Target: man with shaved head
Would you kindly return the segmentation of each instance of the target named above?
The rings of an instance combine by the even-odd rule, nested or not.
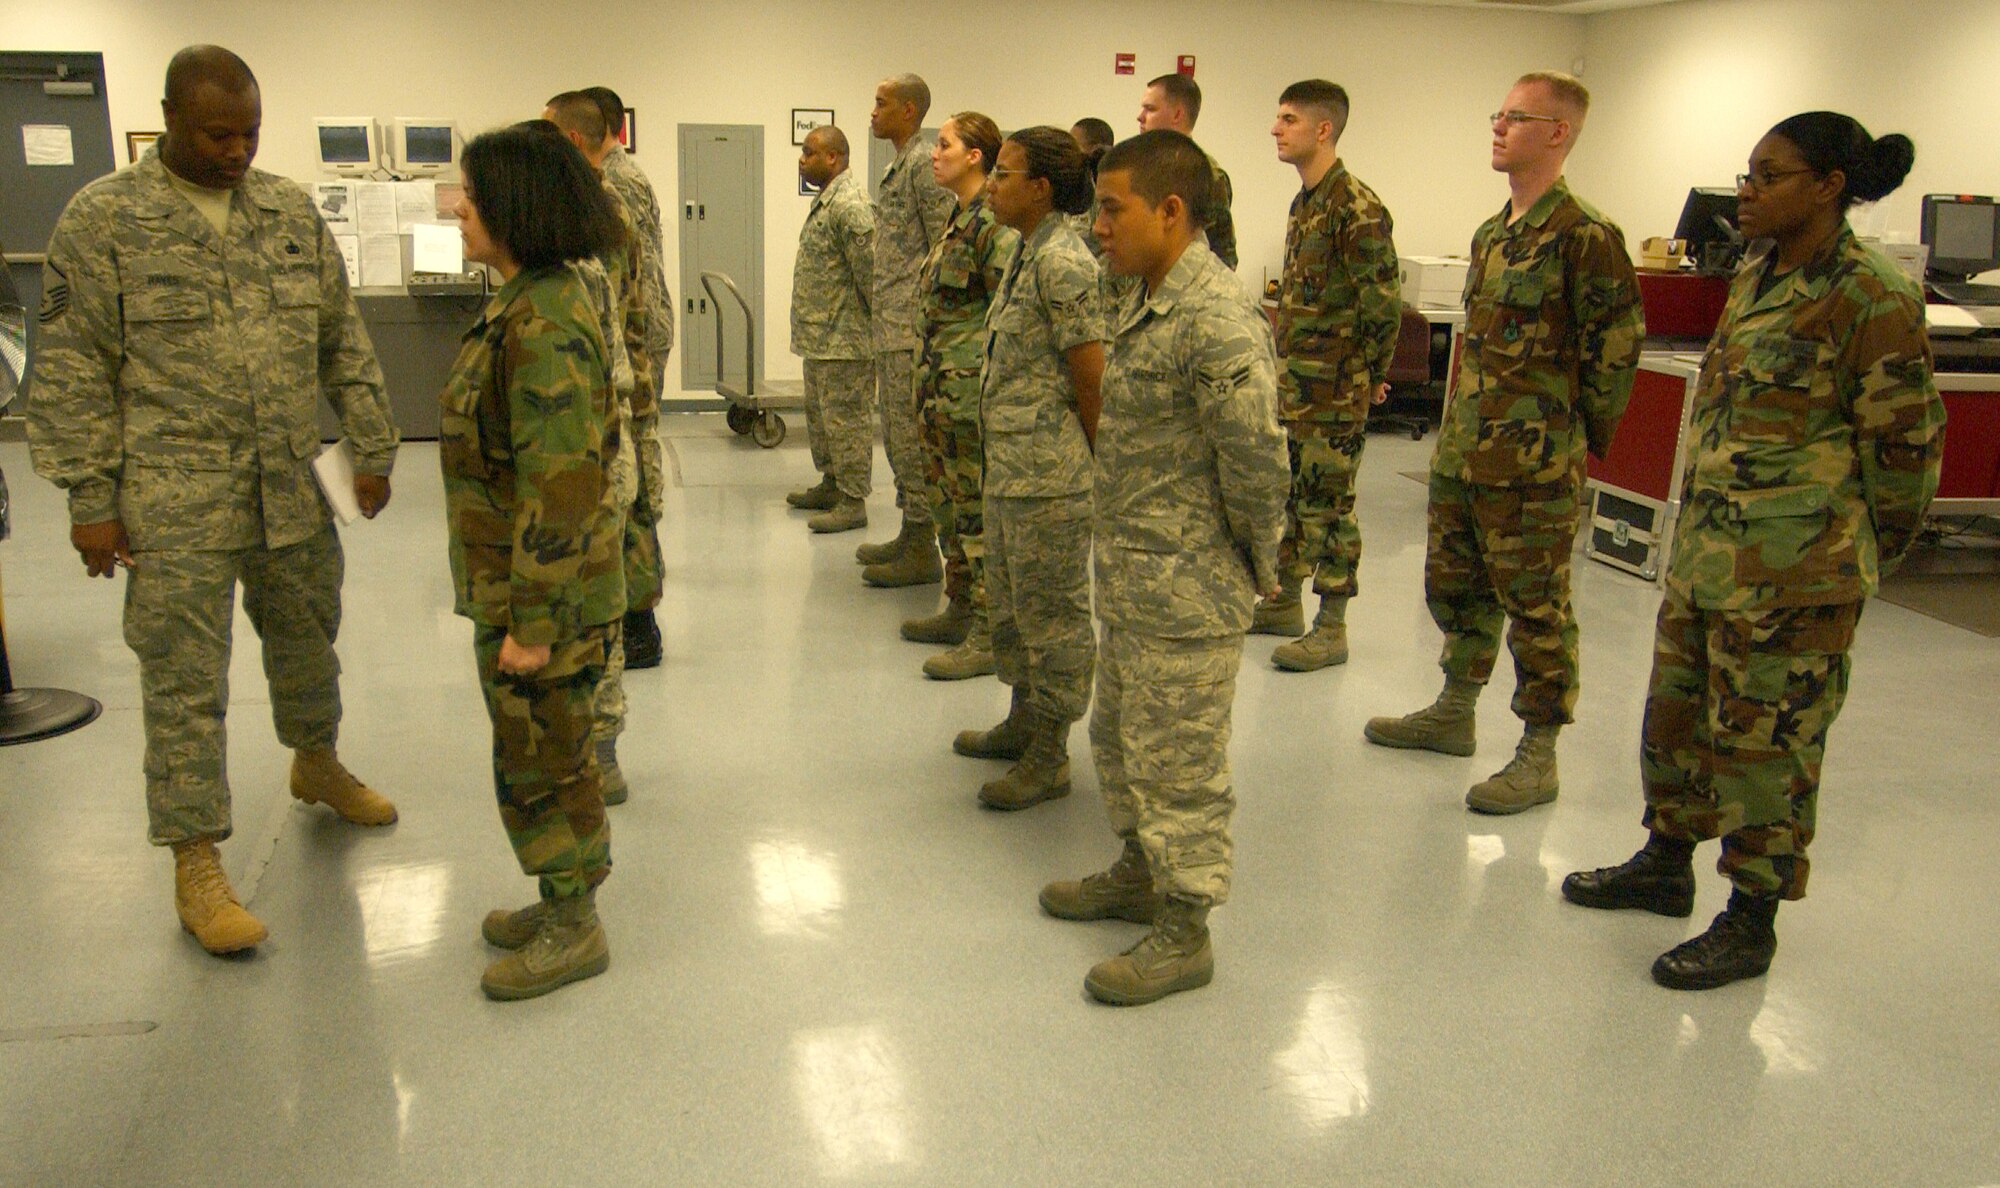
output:
[[[310,198],[297,184],[251,168],[262,122],[258,83],[240,57],[220,47],[197,45],[175,55],[166,74],[164,139],[134,167],[91,182],[71,200],[49,239],[39,320],[42,350],[28,426],[36,471],[67,491],[73,541],[91,577],[127,572],[123,631],[139,662],[146,745],[144,762],[151,841],[174,849],[177,911],[184,928],[218,955],[255,946],[267,930],[237,902],[215,848],[233,829],[224,759],[230,637],[236,589],[260,639],[277,735],[293,753],[289,790],[359,826],[394,822],[395,806],[352,776],[334,754],[341,709],[334,642],[340,619],[343,552],[313,470],[320,396],[329,400],[353,449],[354,496],[370,518],[387,505],[396,438],[373,349],[351,297],[341,256]]]
[[[815,533],[849,531],[866,525],[865,497],[869,494],[873,452],[871,399],[875,372],[871,320],[876,252],[876,217],[860,178],[850,168],[848,139],[839,128],[829,125],[813,129],[805,139],[798,167],[802,182],[818,191],[800,232],[791,309],[791,350],[803,358],[808,444],[821,483],[786,496],[790,506],[820,512],[807,523]]]
[[[915,319],[921,268],[932,247],[939,242],[956,208],[956,198],[935,181],[919,131],[932,99],[926,82],[912,73],[884,79],[877,87],[869,123],[873,137],[891,142],[897,155],[883,177],[875,203],[876,228],[872,307],[877,383],[884,439],[903,514],[900,533],[891,541],[860,546],[856,558],[865,565],[864,579],[876,586],[903,586],[941,582],[942,568],[935,538],[918,431],[914,371],[916,340]]]

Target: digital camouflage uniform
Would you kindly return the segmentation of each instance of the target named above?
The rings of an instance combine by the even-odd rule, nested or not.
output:
[[[802,226],[795,264],[791,310],[791,350],[803,359],[808,440],[816,469],[834,480],[843,496],[863,500],[871,492],[874,359],[870,312],[873,295],[875,216],[860,177],[849,168],[837,176],[816,196]]]
[[[1089,703],[1094,653],[1091,631],[1090,578],[1092,459],[1064,352],[1105,338],[1096,264],[1062,218],[1050,213],[1024,241],[1018,237],[999,292],[988,307],[980,411],[985,450],[984,521],[988,610],[997,675],[1004,684],[1025,690],[1028,707],[1066,727],[1082,717]]]
[[[1101,634],[1090,736],[1112,828],[1143,845],[1159,892],[1209,906],[1227,899],[1233,847],[1228,826],[1235,801],[1227,758],[1235,682],[1256,596],[1274,587],[1288,479],[1283,431],[1277,420],[1274,344],[1264,316],[1212,253],[1189,248],[1150,297],[1140,288],[1116,311],[1097,441],[1095,488],[1095,576]]]
[[[1849,686],[1851,642],[1864,600],[1913,545],[1938,482],[1945,413],[1933,382],[1921,294],[1891,263],[1845,228],[1803,268],[1771,278],[1768,248],[1738,272],[1696,384],[1683,496],[1658,624],[1641,744],[1648,829],[1690,843],[1721,836],[1719,871],[1745,892],[1796,899],[1805,894],[1824,742]]]
[[[544,899],[583,896],[609,873],[609,837],[597,767],[590,760],[593,693],[607,659],[608,629],[625,611],[620,506],[610,476],[620,437],[620,416],[595,300],[573,268],[520,271],[496,293],[467,335],[441,399],[440,460],[444,476],[454,610],[475,622],[475,660],[494,733],[494,779],[502,820],[523,871],[539,878]],[[551,663],[532,675],[500,674],[497,654],[508,635],[523,646],[550,646]]]
[[[1475,233],[1465,293],[1467,317],[1458,373],[1447,400],[1431,466],[1425,587],[1431,615],[1446,636],[1440,662],[1448,678],[1484,685],[1497,657],[1503,616],[1518,677],[1512,709],[1529,726],[1555,726],[1571,722],[1577,693],[1577,628],[1569,597],[1570,556],[1581,517],[1586,452],[1603,454],[1629,399],[1644,332],[1636,278],[1618,228],[1572,195],[1561,179],[1511,226],[1506,206]]]
[[[641,286],[647,315],[644,351],[651,369],[654,412],[665,385],[668,359],[675,342],[675,305],[664,271],[665,259],[661,208],[653,186],[622,146],[613,146],[600,166],[604,177],[619,196],[642,241]],[[638,421],[631,435],[640,472],[637,522],[653,539],[653,549],[657,553],[656,525],[664,506],[665,478],[664,451],[658,439],[656,421]]]
[[[1392,219],[1376,195],[1337,160],[1317,184],[1294,197],[1288,222],[1278,318],[1280,418],[1287,431],[1292,478],[1279,571],[1288,589],[1312,579],[1315,591],[1324,597],[1349,598],[1356,594],[1361,538],[1355,515],[1355,483],[1374,392],[1386,379],[1399,332],[1401,311],[1399,263],[1392,237]]]
[[[946,597],[982,606],[985,601],[981,542],[983,457],[980,428],[980,380],[987,309],[1019,237],[1013,230],[997,223],[981,197],[955,214],[944,236],[932,250],[922,274],[917,325],[919,340],[915,377],[919,423],[926,464],[926,491],[945,563]]]
[[[874,343],[877,390],[883,426],[883,440],[898,491],[898,504],[911,516],[922,518],[929,505],[924,492],[924,466],[918,432],[913,358],[917,347],[916,321],[921,268],[932,248],[942,237],[956,209],[956,198],[936,182],[928,161],[928,145],[922,136],[912,136],[886,171],[874,202],[875,250],[870,308]]]
[[[597,259],[572,264],[589,289],[612,360],[612,386],[619,399],[619,442],[612,467],[612,484],[619,516],[627,610],[649,610],[661,595],[661,558],[653,526],[657,521],[657,510],[648,521],[641,506],[657,508],[658,489],[650,500],[644,500],[637,455],[640,427],[645,426],[649,440],[658,418],[657,379],[648,340],[651,317],[642,280],[645,272],[646,249],[643,237],[618,191],[607,180],[604,187],[618,211],[625,233],[622,241]],[[594,739],[615,739],[625,730],[626,706],[623,684],[625,661],[622,618],[606,626],[608,650],[604,671],[594,690]]]
[[[324,392],[354,449],[357,473],[388,475],[397,443],[374,352],[349,292],[343,259],[310,199],[297,184],[253,168],[232,195],[226,233],[219,233],[173,185],[155,150],[136,166],[89,183],[67,204],[47,248],[35,389],[26,413],[35,470],[67,491],[72,524],[123,523],[136,564],[127,576],[123,633],[139,660],[145,727],[149,837],[160,845],[231,833],[224,722],[235,586],[243,583],[245,609],[261,639],[277,735],[289,749],[333,748],[341,713],[334,641],[339,624],[343,553],[310,463],[321,448],[315,415]]]

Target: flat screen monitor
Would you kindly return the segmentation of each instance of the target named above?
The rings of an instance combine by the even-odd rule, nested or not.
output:
[[[447,119],[398,117],[393,121],[390,142],[391,170],[397,174],[427,176],[449,172],[457,165],[458,135],[455,122]]]
[[[318,157],[321,169],[337,176],[365,176],[379,167],[379,150],[376,125],[372,117],[320,117],[315,120]]]
[[[1991,196],[1930,194],[1922,199],[1921,242],[1930,248],[1927,276],[1933,280],[1962,282],[1979,273],[2000,268],[2000,210]]]
[[[1724,272],[1732,270],[1741,253],[1742,239],[1737,226],[1737,198],[1735,189],[1697,187],[1689,191],[1673,237],[1685,241],[1686,254],[1702,272]]]

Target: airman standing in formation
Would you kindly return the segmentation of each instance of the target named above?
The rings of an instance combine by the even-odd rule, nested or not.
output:
[[[1518,678],[1512,707],[1525,729],[1512,761],[1468,792],[1467,807],[1484,813],[1511,814],[1554,800],[1558,793],[1556,742],[1560,728],[1572,720],[1577,696],[1578,632],[1569,597],[1570,557],[1582,514],[1585,455],[1605,452],[1630,395],[1644,330],[1635,273],[1618,228],[1570,192],[1561,170],[1588,113],[1588,93],[1573,77],[1549,71],[1521,77],[1492,118],[1492,167],[1510,177],[1511,201],[1474,235],[1465,294],[1467,317],[1459,373],[1449,394],[1431,465],[1425,588],[1432,617],[1443,632],[1444,690],[1432,705],[1402,718],[1371,718],[1364,733],[1375,744],[1470,756],[1475,749],[1474,706],[1497,658],[1503,621]]]
[[[1153,130],[1117,145],[1100,164],[1098,230],[1109,268],[1144,279],[1116,310],[1096,449],[1094,549],[1100,631],[1096,699],[1090,730],[1100,786],[1123,851],[1108,871],[1045,886],[1039,900],[1049,915],[1078,920],[1117,918],[1150,923],[1149,933],[1121,956],[1096,964],[1085,980],[1089,994],[1110,1004],[1141,1004],[1209,983],[1214,970],[1207,914],[1228,897],[1233,858],[1229,824],[1235,801],[1227,755],[1237,674],[1256,598],[1275,591],[1288,476],[1284,435],[1277,419],[1276,362],[1268,325],[1236,279],[1211,252],[1197,249],[1213,174],[1199,147],[1181,133]]]
[[[656,574],[653,590],[627,591],[636,608],[625,613],[621,636],[624,669],[656,668],[662,659],[662,638],[653,607],[659,599],[660,553],[657,525],[664,511],[666,480],[664,450],[658,434],[657,412],[666,381],[668,361],[675,342],[675,303],[665,276],[662,211],[654,187],[624,147],[625,109],[621,96],[606,87],[590,87],[580,92],[597,103],[605,123],[600,171],[622,202],[645,247],[640,278],[646,316],[644,352],[652,382],[651,400],[640,399],[634,407],[651,406],[652,414],[636,412],[630,436],[638,472],[636,497],[626,523],[627,552],[651,557],[652,565],[639,564],[639,570]]]
[[[1019,237],[996,221],[985,196],[988,174],[1002,142],[996,125],[980,112],[962,112],[943,123],[931,155],[934,176],[960,203],[943,238],[934,246],[921,274],[918,320],[917,402],[926,469],[926,487],[945,564],[945,608],[938,614],[904,622],[900,634],[915,642],[947,644],[951,649],[927,659],[922,671],[934,679],[967,679],[996,671],[984,578],[983,511],[984,454],[980,420],[980,382],[987,310]]]
[[[216,46],[193,46],[176,53],[166,72],[163,140],[135,166],[91,182],[69,202],[50,237],[39,318],[41,356],[27,418],[35,471],[68,492],[72,541],[92,577],[128,570],[123,631],[140,664],[150,841],[174,849],[176,909],[182,924],[210,953],[238,952],[264,940],[268,932],[235,898],[215,847],[232,832],[224,727],[235,588],[261,641],[277,736],[293,752],[290,793],[361,825],[395,822],[395,806],[352,776],[334,753],[341,713],[335,640],[340,620],[344,554],[311,464],[321,448],[316,416],[324,393],[354,450],[354,496],[369,518],[387,505],[397,440],[374,351],[349,291],[342,255],[307,194],[294,183],[252,168],[262,120],[259,85],[240,57]]]
[[[1805,896],[1824,748],[1850,684],[1852,643],[1864,601],[1913,547],[1939,481],[1945,412],[1933,379],[1922,294],[1886,257],[1857,240],[1845,217],[1853,202],[1881,200],[1900,185],[1914,161],[1914,145],[1902,135],[1873,138],[1849,116],[1819,110],[1783,120],[1757,144],[1738,186],[1740,229],[1751,240],[1766,240],[1737,273],[1695,385],[1683,493],[1658,621],[1640,748],[1647,842],[1627,863],[1568,875],[1561,891],[1570,902],[1599,909],[1636,908],[1682,918],[1693,912],[1695,844],[1720,837],[1719,871],[1732,885],[1728,905],[1705,932],[1661,955],[1651,969],[1656,982],[1672,989],[1705,990],[1766,973],[1775,953],[1777,904]]]
[[[927,83],[915,74],[904,74],[878,83],[870,118],[871,134],[894,145],[897,154],[883,177],[875,203],[876,240],[872,303],[877,385],[885,446],[897,488],[903,523],[897,536],[888,542],[863,544],[856,553],[858,563],[876,568],[864,575],[870,585],[890,587],[936,583],[943,577],[925,482],[917,422],[914,376],[919,271],[933,246],[942,238],[956,208],[955,197],[936,182],[923,152],[922,123],[932,101]]]
[[[1288,221],[1277,325],[1281,419],[1287,431],[1292,476],[1277,598],[1258,605],[1253,631],[1305,636],[1274,649],[1273,662],[1285,670],[1308,671],[1345,663],[1348,653],[1344,610],[1356,592],[1362,540],[1355,514],[1355,488],[1371,404],[1382,396],[1400,325],[1399,267],[1389,214],[1373,191],[1348,171],[1337,154],[1350,109],[1346,90],[1323,79],[1295,83],[1281,95],[1273,131],[1280,159],[1297,168],[1303,188],[1293,200]],[[1309,578],[1320,600],[1313,630],[1305,634],[1302,589]]]
[[[1159,76],[1149,82],[1143,95],[1138,121],[1141,131],[1161,129],[1176,131],[1191,137],[1200,112],[1203,94],[1192,76],[1176,73]],[[1208,246],[1231,270],[1238,265],[1237,243],[1232,213],[1233,189],[1228,175],[1211,155],[1205,154],[1212,171],[1210,192],[1204,209],[1197,214]]]
[[[1011,770],[983,786],[978,798],[989,808],[1015,810],[1069,794],[1068,734],[1089,706],[1094,652],[1090,590],[1092,451],[1099,413],[1105,337],[1097,266],[1062,216],[1089,208],[1091,191],[1088,169],[1073,140],[1060,129],[1043,125],[1016,132],[1001,147],[989,195],[996,217],[1017,235],[1000,291],[988,309],[980,412],[986,452],[985,548],[993,649],[1000,679],[1013,690],[1008,717],[992,730],[962,734],[953,745],[962,754],[1015,759]]]
[[[819,512],[808,521],[813,532],[828,533],[858,529],[866,524],[865,498],[871,493],[874,360],[871,326],[876,227],[874,212],[860,177],[850,169],[849,142],[840,128],[829,125],[813,129],[805,138],[798,169],[803,182],[817,191],[802,227],[795,263],[791,309],[791,350],[803,359],[804,393],[809,449],[821,482],[786,496],[790,506]]]

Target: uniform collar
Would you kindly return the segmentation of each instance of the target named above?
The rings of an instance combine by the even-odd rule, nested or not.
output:
[[[132,215],[137,219],[161,221],[191,239],[211,248],[220,248],[221,238],[185,195],[176,188],[159,156],[157,146],[149,149],[132,171],[134,191]],[[283,209],[278,179],[253,168],[231,195],[232,208],[240,213],[251,207],[261,211],[278,212]]]
[[[534,270],[522,268],[511,278],[504,282],[488,301],[479,318],[462,338],[469,339],[481,335],[491,326],[534,280],[551,273],[553,269]]]
[[[885,178],[903,168],[923,145],[923,138],[921,133],[913,134],[902,150],[898,152],[892,163],[885,172]]]
[[[1337,157],[1332,165],[1315,186],[1303,190],[1307,194],[1316,198],[1322,198],[1331,193],[1334,187],[1348,175],[1343,161]]]
[[[1158,289],[1146,297],[1140,308],[1161,315],[1169,314],[1206,271],[1207,261],[1215,259],[1212,252],[1199,239],[1190,244],[1169,270]]]
[[[1838,264],[1852,252],[1856,239],[1850,225],[1843,220],[1838,232],[1804,264],[1781,277],[1760,295],[1756,293],[1766,271],[1774,261],[1775,243],[1762,240],[1745,261],[1742,269],[1753,295],[1749,308],[1753,310],[1769,305],[1786,304],[1799,299],[1816,297],[1827,288],[1838,270]]]
[[[1511,211],[1511,199],[1501,209],[1500,220],[1503,230],[1511,232],[1523,228],[1533,227],[1538,229],[1545,225],[1557,206],[1571,195],[1564,178],[1559,176],[1550,188],[1532,205],[1524,216],[1509,224],[1508,217]]]
[[[843,171],[819,190],[814,199],[810,213],[814,213],[831,199],[839,189],[848,184],[850,178],[854,175],[851,167]]]

